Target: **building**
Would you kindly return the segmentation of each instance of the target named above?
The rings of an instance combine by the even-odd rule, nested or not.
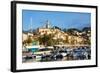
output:
[[[65,33],[59,29],[53,28],[50,26],[50,22],[48,20],[43,28],[39,28],[38,31],[39,34],[42,35],[47,34],[45,35],[53,34],[54,35],[53,39],[57,40],[58,39],[66,40],[67,33]]]
[[[22,41],[23,41],[27,40],[28,36],[28,34],[26,33],[22,33]]]
[[[84,32],[73,31],[75,32],[73,33],[77,35],[70,34],[68,34],[68,33],[56,28],[52,28],[49,21],[47,20],[45,24],[46,25],[42,27],[37,29],[36,32],[37,34],[32,33],[34,32],[29,32],[26,34],[27,33],[23,33],[23,42],[25,39],[26,41],[29,36],[32,40],[34,45],[34,42],[38,42],[38,46],[39,44],[38,36],[39,37],[40,37],[44,35],[44,34],[47,35],[52,34],[53,36],[52,40],[53,39],[58,41],[57,42],[59,41],[60,43],[65,44],[84,44],[85,40],[86,41],[88,40],[84,38],[83,35],[84,34],[86,34],[86,37],[87,35],[90,40],[91,38],[90,32],[89,30],[88,35],[86,32],[82,33]],[[32,31],[32,28],[31,29]]]
[[[52,34],[53,31],[52,30],[50,24],[50,23],[47,19],[45,26],[41,28],[38,28],[38,33],[41,35],[48,34]]]

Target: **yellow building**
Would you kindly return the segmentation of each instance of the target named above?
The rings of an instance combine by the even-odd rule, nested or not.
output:
[[[39,27],[38,32],[40,35],[48,34],[52,34],[52,33],[51,29],[47,28],[40,28]]]

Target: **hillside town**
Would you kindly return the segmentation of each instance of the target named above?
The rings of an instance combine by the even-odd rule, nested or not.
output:
[[[25,62],[37,62],[37,61],[41,62],[52,61],[71,60],[81,60],[90,59],[91,57],[91,48],[90,50],[91,42],[91,28],[89,27],[85,27],[81,30],[74,28],[67,29],[63,29],[57,26],[53,26],[51,25],[49,20],[47,20],[43,27],[39,27],[36,29],[32,29],[31,26],[29,31],[23,31],[22,36],[22,45],[23,43],[22,49],[23,47],[22,52],[22,57],[23,57],[22,61]]]

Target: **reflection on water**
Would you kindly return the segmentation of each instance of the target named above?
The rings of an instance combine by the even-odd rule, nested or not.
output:
[[[32,62],[41,62],[56,61],[63,61],[78,60],[87,60],[91,59],[91,51],[90,47],[66,47],[68,48],[62,47],[63,48],[57,47],[53,47],[55,48],[50,49],[52,48],[44,48],[40,49],[36,48],[31,48],[26,51],[23,51],[22,55],[23,53],[23,55],[22,59],[23,63]]]

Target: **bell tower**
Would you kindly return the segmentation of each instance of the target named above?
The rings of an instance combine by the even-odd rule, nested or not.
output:
[[[46,26],[44,27],[49,28],[50,28],[50,23],[48,19],[46,22]]]

